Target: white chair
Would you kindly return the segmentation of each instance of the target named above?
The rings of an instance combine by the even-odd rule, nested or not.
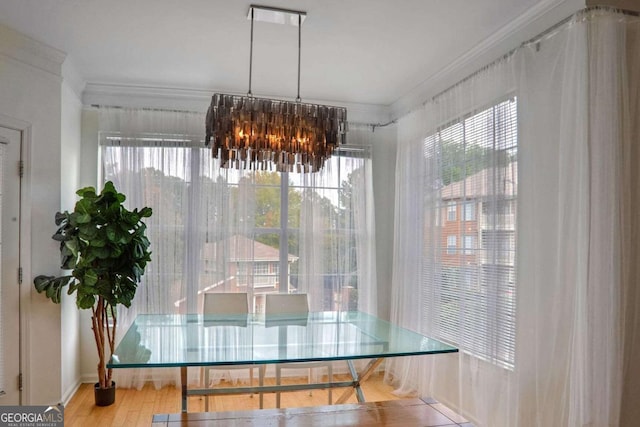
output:
[[[225,315],[238,317],[235,319],[231,319],[231,321],[240,321],[244,320],[244,326],[246,326],[246,318],[239,318],[243,315],[248,315],[248,293],[205,293],[202,312],[205,317],[205,327],[208,320],[215,324],[218,321],[228,321],[230,318],[224,319]],[[205,388],[209,388],[210,374],[210,370],[218,370],[227,371],[241,369],[249,369],[250,385],[253,388],[253,377],[254,365],[242,365],[234,366],[228,365],[226,366],[207,366],[203,367],[204,373],[204,384]],[[205,401],[205,411],[208,411],[209,403],[209,396],[207,395]],[[258,367],[260,376],[264,368],[264,366]],[[262,410],[262,397],[260,400],[260,407]]]
[[[304,320],[304,325],[309,312],[308,298],[306,294],[266,294],[265,307],[265,321],[268,322],[270,316],[277,316],[278,321],[287,320],[291,320],[291,325],[300,324],[299,321]],[[328,381],[332,381],[332,362],[298,362],[296,363],[286,363],[276,364],[275,368],[276,372],[276,384],[280,385],[282,369],[308,369],[308,382],[311,383],[311,370],[315,368],[326,368],[328,372]],[[276,408],[280,408],[280,392],[276,392]],[[332,403],[332,389],[328,387],[328,400],[330,406]],[[260,371],[260,384],[263,385],[264,372]]]

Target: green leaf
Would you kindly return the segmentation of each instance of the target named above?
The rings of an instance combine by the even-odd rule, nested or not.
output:
[[[68,255],[70,256],[62,256],[61,259],[61,269],[68,270],[75,268],[76,264],[76,259],[74,256]]]
[[[54,279],[54,276],[39,275],[34,278],[34,285],[38,293],[40,293],[44,291],[50,284],[51,280]]]
[[[93,187],[85,187],[81,189],[80,189],[75,193],[82,198],[95,198],[97,197],[95,188]]]
[[[89,244],[90,246],[96,248],[100,248],[106,246],[107,243],[106,240],[105,240],[101,238],[96,238],[91,240],[90,239]]]
[[[73,282],[69,284],[69,287],[67,291],[67,294],[70,295],[77,290],[80,285],[78,281],[73,280]]]
[[[88,199],[84,198],[76,202],[74,213],[76,217],[75,219],[76,223],[87,223],[85,222],[79,222],[77,216],[91,215],[92,213],[96,212],[96,208],[92,201]],[[73,219],[73,215],[72,217],[69,219]]]
[[[76,305],[81,309],[89,309],[93,307],[97,298],[94,295],[90,294],[82,294],[78,292],[77,295],[76,301]]]
[[[123,253],[123,251],[122,246],[118,245],[117,245],[113,247],[112,246],[110,257],[113,258],[119,258]]]
[[[134,212],[130,212],[125,215],[124,217],[126,221],[127,228],[130,228],[130,226],[135,226],[133,225],[137,224],[140,219],[140,215],[134,210]]]
[[[79,233],[80,233],[80,237],[89,240],[93,238],[98,234],[98,230],[96,228],[94,224],[87,223],[89,224],[84,224],[78,227]]]
[[[118,243],[124,246],[128,245],[132,240],[133,239],[133,235],[128,233],[122,233],[120,236],[120,240],[119,238]]]
[[[150,217],[152,214],[152,209],[149,207],[144,207],[140,212],[140,216],[144,218],[145,217]]]
[[[51,285],[46,287],[45,290],[47,298],[52,299],[54,303],[56,302],[54,298],[54,297],[56,293],[56,286],[53,285],[53,282]]]
[[[60,303],[61,299],[61,288],[74,281],[73,276],[67,276],[57,277],[40,275],[33,279],[36,290],[40,293],[44,292],[47,298],[51,299],[55,303]]]
[[[95,257],[99,259],[104,260],[111,257],[112,253],[110,249],[108,247],[104,246],[102,247],[98,247],[93,249],[92,253]]]
[[[79,224],[85,224],[90,223],[90,222],[92,218],[90,214],[88,213],[82,213],[76,216],[76,223]]]
[[[114,185],[112,181],[107,181],[104,185],[101,194],[102,196],[110,194],[117,194],[117,190],[116,190]]]
[[[69,220],[68,219],[69,214],[66,210],[64,213],[60,212],[57,212],[55,216],[55,223],[58,227],[59,226],[64,222]]]
[[[71,239],[73,240],[68,240],[64,242],[64,246],[66,250],[65,249],[61,250],[62,253],[67,254],[66,249],[70,252],[69,253],[73,255],[74,257],[78,255],[79,247],[79,243],[77,239]]]
[[[97,274],[94,270],[90,269],[84,273],[82,280],[84,286],[92,287],[93,286],[98,282],[98,276]]]
[[[60,242],[67,240],[66,236],[63,234],[59,232],[58,232],[52,236],[52,239],[56,241],[62,241]]]
[[[120,238],[120,233],[118,227],[117,228],[115,224],[110,224],[106,227],[106,231],[105,231],[107,238],[110,242],[117,242]]]

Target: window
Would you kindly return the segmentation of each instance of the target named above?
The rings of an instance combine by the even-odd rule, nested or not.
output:
[[[256,262],[258,263],[254,263],[254,274],[261,275],[265,275],[270,273],[269,264],[264,262]]]
[[[474,235],[465,235],[464,238],[464,253],[468,255],[476,253],[475,252],[477,241],[477,237]]]
[[[101,136],[101,156],[103,180],[112,180],[132,203],[152,207],[154,214],[147,225],[154,259],[144,276],[145,281],[162,290],[163,300],[159,312],[197,312],[199,304],[197,300],[203,292],[247,292],[254,297],[254,306],[266,292],[310,292],[314,310],[339,310],[341,306],[345,289],[352,290],[357,297],[359,251],[368,249],[368,236],[357,231],[365,221],[354,215],[364,214],[364,209],[357,205],[365,194],[354,195],[364,187],[364,169],[369,157],[367,148],[340,147],[328,161],[322,174],[312,178],[301,174],[217,169],[211,159],[210,150],[200,146],[199,140],[192,141],[172,139],[170,146],[154,134],[154,138],[140,138],[130,143],[116,135]],[[313,265],[305,270],[304,283],[301,278],[301,259],[304,255]],[[303,206],[313,210],[313,223],[305,223]],[[306,254],[300,249],[306,238]],[[315,289],[305,288],[310,282],[314,283]]]
[[[475,203],[473,202],[467,202],[463,205],[464,207],[464,221],[473,221],[476,219],[475,216]]]
[[[449,201],[447,205],[447,220],[450,221],[455,221],[457,216],[457,207],[455,202],[451,201]]]
[[[453,235],[449,235],[448,237],[447,235],[447,254],[454,254],[456,253],[457,243],[457,236]]]
[[[426,322],[433,325],[436,337],[459,347],[463,351],[509,369],[515,367],[516,269],[517,153],[517,102],[514,97],[449,124],[425,140],[425,154],[429,165],[438,165],[440,172],[437,181],[427,186],[427,191],[436,191],[436,196],[429,193],[426,215],[434,215],[446,206],[448,221],[455,219],[456,206],[451,200],[460,200],[462,223],[438,225],[425,233],[426,254],[443,253],[448,256],[426,260],[434,272],[423,283]],[[439,250],[430,250],[430,245],[447,244]],[[441,233],[441,239],[432,239],[432,233]]]

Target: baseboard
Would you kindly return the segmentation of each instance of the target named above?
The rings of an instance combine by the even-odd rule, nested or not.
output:
[[[76,382],[63,393],[61,401],[62,405],[66,407],[71,399],[75,394],[80,386],[83,382],[79,378]]]
[[[87,383],[94,384],[98,382],[98,378],[97,374],[85,374],[81,375],[80,383]]]

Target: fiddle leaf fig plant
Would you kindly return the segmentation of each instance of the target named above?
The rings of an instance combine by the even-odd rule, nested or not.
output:
[[[62,289],[67,286],[67,294],[76,294],[76,304],[79,309],[92,309],[92,326],[98,353],[98,375],[100,388],[111,388],[112,371],[105,366],[114,351],[117,320],[117,306],[121,304],[129,308],[140,280],[150,259],[149,241],[145,235],[146,225],[141,219],[151,217],[152,209],[147,207],[130,211],[122,204],[127,197],[115,189],[113,183],[108,181],[99,195],[93,187],[82,188],[75,193],[80,197],[73,212],[58,212],[55,216],[55,224],[59,227],[52,238],[60,243],[61,269],[71,270],[71,274],[58,277],[42,275],[35,277],[34,284],[37,291],[43,293],[55,303],[60,303]]]

